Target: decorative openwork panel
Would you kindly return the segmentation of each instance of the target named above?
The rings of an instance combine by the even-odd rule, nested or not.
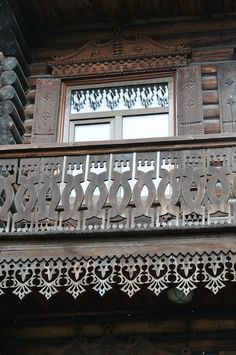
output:
[[[0,228],[1,232],[35,233],[43,231],[70,231],[142,229],[153,228],[198,226],[228,224],[236,224],[236,147],[221,148],[159,151],[153,150],[149,152],[144,151],[121,153],[109,153],[97,155],[80,155],[34,158],[10,159],[0,160]]]
[[[118,110],[137,109],[143,108],[168,107],[168,83],[161,83],[163,84],[148,85],[136,86],[116,87],[93,89],[89,89],[71,90],[71,113],[77,113],[98,112]]]
[[[90,258],[89,259],[72,257],[63,258],[19,259],[20,260],[4,259],[0,259],[0,295],[4,295],[5,291],[9,290],[21,299],[25,297],[29,293],[37,291],[48,299],[61,290],[68,292],[75,299],[83,293],[89,290],[92,290],[103,296],[113,288],[117,287],[128,296],[132,297],[142,289],[147,289],[157,296],[166,289],[171,287],[175,287],[180,290],[186,295],[193,290],[202,285],[216,294],[220,290],[229,282],[236,282],[236,254],[230,251],[225,253],[221,252],[217,253],[213,252],[209,254],[205,253],[169,255],[164,255],[116,257]]]

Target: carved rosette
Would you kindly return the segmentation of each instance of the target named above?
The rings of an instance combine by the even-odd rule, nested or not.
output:
[[[0,259],[0,295],[3,295],[7,290],[18,296],[21,300],[28,294],[36,291],[45,296],[47,300],[60,291],[65,291],[76,298],[83,293],[90,290],[97,292],[102,297],[114,287],[117,287],[128,296],[132,297],[142,289],[145,288],[152,292],[157,296],[164,290],[173,286],[180,290],[186,295],[199,286],[203,286],[210,290],[216,295],[227,283],[236,281],[236,253],[231,251],[226,252],[214,252],[208,253],[204,252],[201,254],[156,255],[117,257],[78,258],[74,257],[11,259]]]
[[[154,72],[174,69],[180,67],[186,66],[190,50],[181,46],[177,47],[168,46],[157,42],[146,37],[142,37],[129,40],[123,38],[119,36],[115,36],[112,40],[107,42],[91,41],[75,52],[65,56],[59,57],[48,63],[52,70],[52,76],[55,78],[78,78],[82,77],[111,75],[122,74],[127,74],[143,72]]]

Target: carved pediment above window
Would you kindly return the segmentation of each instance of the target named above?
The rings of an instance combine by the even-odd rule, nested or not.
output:
[[[139,37],[129,40],[120,36],[116,36],[111,40],[106,42],[98,41],[90,41],[78,50],[63,56],[54,58],[54,60],[48,63],[52,70],[53,77],[70,78],[76,78],[86,76],[97,76],[117,74],[127,74],[139,72],[145,72],[164,71],[174,69],[178,67],[186,66],[188,57],[191,51],[183,46],[174,47],[163,44],[146,37]]]

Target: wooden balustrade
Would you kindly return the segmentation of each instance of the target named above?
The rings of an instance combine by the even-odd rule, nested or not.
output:
[[[236,221],[236,143],[233,135],[210,137],[182,137],[158,140],[137,140],[132,142],[94,143],[88,145],[64,144],[41,147],[34,146],[0,147],[0,224],[1,232],[33,233],[53,231],[84,231],[137,229],[202,226],[233,225]]]

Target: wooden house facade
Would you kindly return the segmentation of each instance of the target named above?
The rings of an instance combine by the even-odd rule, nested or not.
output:
[[[1,354],[129,354],[236,355],[236,253],[235,242],[236,210],[236,54],[236,1],[232,0],[135,0],[81,0],[39,0],[0,0],[0,266]]]

